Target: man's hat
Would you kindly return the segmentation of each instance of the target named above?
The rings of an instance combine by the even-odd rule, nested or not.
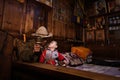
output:
[[[47,29],[43,26],[42,26],[38,28],[35,33],[32,34],[32,36],[40,36],[42,38],[48,37],[52,37],[53,36],[52,33],[48,33]]]

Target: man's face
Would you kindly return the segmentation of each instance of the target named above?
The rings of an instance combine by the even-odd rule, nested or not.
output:
[[[102,2],[99,2],[98,5],[99,8],[103,8],[104,7]]]

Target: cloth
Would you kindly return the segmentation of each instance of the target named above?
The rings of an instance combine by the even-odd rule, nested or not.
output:
[[[59,61],[63,61],[65,59],[63,55],[60,54],[57,50],[53,51],[52,51],[48,49],[49,50],[44,50],[41,56],[40,57],[39,62],[44,63],[55,65],[57,64],[57,59]]]
[[[120,77],[120,69],[119,71],[120,68],[118,67],[105,66],[101,65],[89,64],[84,64],[79,66],[73,67],[70,66],[70,68],[73,68],[79,70],[88,71],[98,73],[109,75],[117,77]],[[68,67],[69,67],[69,66],[68,65]]]

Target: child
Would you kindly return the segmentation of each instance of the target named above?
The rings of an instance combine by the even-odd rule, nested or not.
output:
[[[57,42],[55,41],[54,41],[50,42],[50,44],[48,45],[48,49],[44,50],[41,56],[40,57],[39,62],[44,63],[55,65],[58,65],[58,61],[63,61],[64,64],[66,62],[64,57],[56,50],[57,46]],[[61,65],[64,66],[65,66],[65,64]]]

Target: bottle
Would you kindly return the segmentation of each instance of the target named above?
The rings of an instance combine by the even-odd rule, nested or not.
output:
[[[116,24],[116,17],[113,17],[113,24]]]
[[[119,24],[119,16],[116,16],[116,24]]]
[[[109,28],[110,32],[112,29],[111,25]]]
[[[120,18],[119,16],[118,23],[119,25],[120,23]]]
[[[109,24],[112,24],[112,19],[113,18],[109,17]]]

